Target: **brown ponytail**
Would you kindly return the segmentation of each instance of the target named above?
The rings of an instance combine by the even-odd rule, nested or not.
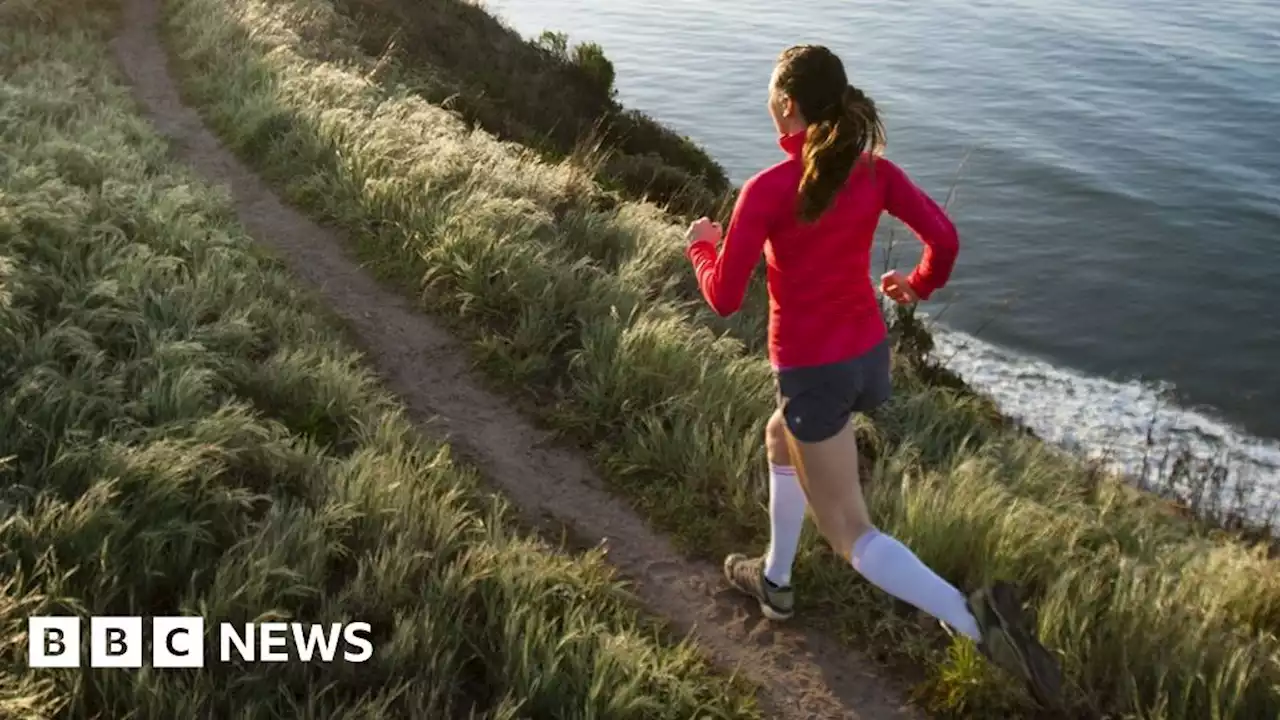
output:
[[[885,131],[873,101],[857,88],[849,84],[841,61],[827,48],[820,46],[798,46],[785,51],[780,58],[777,79],[777,89],[787,94],[798,106],[808,123],[803,153],[804,172],[799,185],[797,215],[802,222],[815,222],[830,206],[839,191],[845,184],[863,152],[876,152],[885,145]]]

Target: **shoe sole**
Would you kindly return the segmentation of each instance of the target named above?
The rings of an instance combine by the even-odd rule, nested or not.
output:
[[[762,614],[768,619],[778,621],[787,620],[794,616],[794,611],[788,612],[777,610],[763,601],[758,600]]]
[[[1060,701],[1062,682],[1061,672],[1056,661],[1046,648],[1027,632],[1027,619],[1018,600],[1011,587],[1001,584],[991,589],[989,605],[998,617],[1001,630],[1012,643],[1028,676],[1032,693],[1043,706],[1056,707]]]

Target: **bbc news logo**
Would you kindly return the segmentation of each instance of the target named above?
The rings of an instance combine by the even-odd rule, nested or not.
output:
[[[316,660],[327,663],[340,659],[345,662],[362,663],[372,658],[371,626],[364,622],[320,624],[274,622],[237,624],[224,622],[217,625],[217,658],[219,662],[311,662]],[[150,639],[150,666],[157,668],[204,668],[206,658],[204,618],[197,616],[151,617],[150,633],[144,633],[144,618],[127,616],[90,617],[89,630],[89,666],[97,668],[143,668],[145,640]],[[77,616],[34,616],[28,621],[29,665],[34,668],[76,668],[82,665],[82,621]]]

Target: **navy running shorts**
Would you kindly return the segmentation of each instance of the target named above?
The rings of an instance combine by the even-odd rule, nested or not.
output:
[[[885,339],[865,354],[844,361],[818,366],[785,369],[776,373],[778,402],[788,429],[798,441],[809,443],[819,442],[833,437],[849,423],[854,413],[868,413],[889,400],[892,392],[889,338]]]

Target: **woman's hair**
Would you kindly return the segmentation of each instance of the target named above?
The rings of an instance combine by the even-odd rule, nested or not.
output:
[[[849,84],[842,61],[826,47],[817,45],[799,45],[786,50],[779,56],[774,90],[791,98],[808,123],[803,153],[804,171],[799,187],[797,215],[804,222],[814,222],[826,211],[849,177],[856,163],[864,152],[873,152],[885,145],[885,131],[873,101],[860,90]]]

